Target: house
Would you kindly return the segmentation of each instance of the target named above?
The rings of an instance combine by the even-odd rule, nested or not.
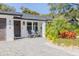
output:
[[[44,17],[36,15],[25,14],[14,12],[4,12],[0,11],[0,42],[2,40],[11,41],[17,38],[24,38],[29,36],[33,33],[31,32],[38,33],[39,36],[45,37],[45,32],[46,22],[47,22],[52,19],[49,17]]]

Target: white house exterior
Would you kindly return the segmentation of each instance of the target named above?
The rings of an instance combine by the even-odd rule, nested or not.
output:
[[[0,40],[12,41],[13,40],[17,38],[23,38],[28,37],[34,33],[37,33],[39,37],[40,36],[41,36],[45,38],[45,31],[46,23],[49,19],[50,20],[52,19],[49,17],[36,16],[27,14],[16,13],[8,12],[0,12]]]

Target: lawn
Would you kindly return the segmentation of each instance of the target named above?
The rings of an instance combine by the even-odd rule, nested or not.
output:
[[[63,46],[68,46],[66,47],[73,46],[78,46],[79,48],[79,39],[71,40],[73,39],[60,39],[62,38],[58,39],[54,41],[52,39],[52,42],[58,45]]]

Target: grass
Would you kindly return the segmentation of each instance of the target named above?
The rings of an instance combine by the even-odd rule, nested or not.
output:
[[[78,46],[79,48],[79,39],[71,40],[73,39],[64,39],[58,38],[60,39],[52,40],[53,44],[54,43],[61,46]]]

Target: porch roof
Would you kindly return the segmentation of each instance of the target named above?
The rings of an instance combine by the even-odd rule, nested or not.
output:
[[[43,21],[49,21],[53,18],[52,17],[46,16],[35,15],[27,14],[16,12],[6,12],[0,11],[0,14],[9,15],[13,15],[14,17],[14,19],[19,19],[30,20]],[[18,18],[18,16],[19,16],[19,17]]]
[[[7,15],[11,15],[22,16],[22,14],[18,12],[10,12],[0,11],[0,14]]]
[[[27,19],[28,19],[32,20],[30,19],[34,20],[45,21],[51,20],[52,18],[48,16],[44,16],[36,15],[27,14],[23,14],[22,18]]]
[[[49,21],[53,18],[51,17],[43,16],[37,15],[25,14],[23,14],[22,17],[19,17],[15,16],[14,19],[20,19],[29,20],[42,21]]]

